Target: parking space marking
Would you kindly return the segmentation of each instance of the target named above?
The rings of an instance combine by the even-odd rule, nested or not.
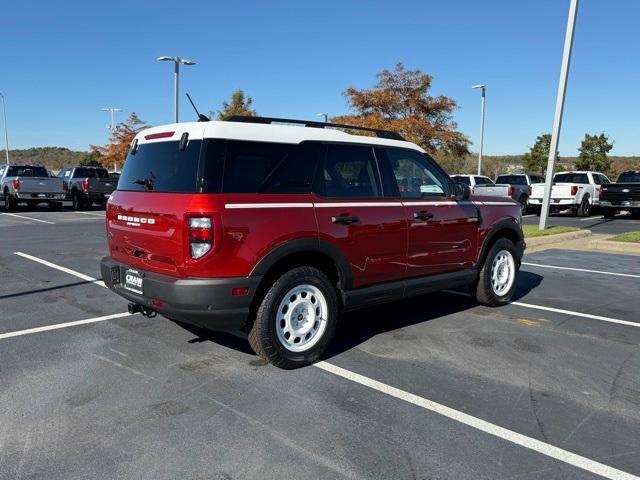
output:
[[[88,324],[120,318],[132,315],[127,312],[123,313],[109,315],[87,319],[45,326],[26,329],[0,334],[0,340],[20,336],[54,330],[76,326],[81,325]]]
[[[521,262],[522,265],[544,268],[548,268],[566,270],[578,271],[582,272],[600,274],[616,276],[636,278],[640,278],[640,275],[632,274],[628,274],[595,270],[577,268],[573,267],[565,267],[553,265],[548,265],[535,263],[525,262]]]
[[[613,323],[636,327],[640,329],[640,322],[634,322],[596,315],[551,307],[549,307],[521,302],[513,301],[507,305],[514,305],[532,309],[542,310],[547,311],[586,318]],[[443,292],[461,296],[469,297],[472,296],[468,293],[451,290],[443,290]]]
[[[422,397],[391,386],[326,362],[322,361],[313,365],[327,372],[359,384],[448,418],[496,437],[589,472],[613,480],[640,480],[640,477],[631,474],[541,441],[513,431]]]
[[[25,253],[21,252],[13,252],[17,255],[44,265],[49,267],[66,273],[77,277],[82,279],[93,283],[102,287],[107,288],[103,281],[68,268],[57,265],[53,263]]]
[[[600,217],[589,217],[581,219],[579,220],[582,222],[586,221],[602,219],[605,217],[601,216],[598,216]]]
[[[33,221],[48,224],[55,224],[55,222],[47,221],[21,215],[9,213],[4,213],[4,212],[1,214],[5,215]]]
[[[92,215],[104,218],[106,214],[102,214],[93,212],[75,211],[72,213],[87,215]]]

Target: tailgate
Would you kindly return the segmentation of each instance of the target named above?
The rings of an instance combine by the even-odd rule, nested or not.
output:
[[[509,186],[499,185],[478,185],[473,188],[473,195],[478,196],[491,196],[504,197],[508,196]]]
[[[115,189],[117,185],[117,180],[109,178],[89,178],[90,191],[100,193],[108,194],[112,193]]]
[[[567,199],[574,198],[576,195],[571,195],[571,191],[573,184],[557,184],[552,187],[551,194],[551,199]]]
[[[63,193],[63,188],[62,179],[49,177],[17,177],[20,182],[19,193]]]

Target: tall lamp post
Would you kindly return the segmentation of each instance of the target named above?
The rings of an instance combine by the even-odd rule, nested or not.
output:
[[[554,118],[553,127],[550,146],[546,174],[545,185],[539,225],[539,230],[544,230],[546,227],[549,211],[554,170],[558,147],[567,83],[569,69],[578,7],[578,0],[571,0],[568,17],[565,38],[561,68]]]
[[[112,134],[115,129],[115,115],[117,112],[121,112],[122,110],[118,108],[108,107],[104,107],[106,108],[102,108],[102,111],[110,112],[111,116],[111,121],[110,126],[108,126],[109,129]]]
[[[319,113],[315,114],[318,116],[322,116],[324,119],[324,123],[328,123],[328,114],[326,113]]]
[[[480,146],[478,158],[478,163],[477,174],[481,175],[482,160],[483,152],[484,126],[485,110],[486,84],[479,84],[471,87],[474,89],[481,89],[481,110],[480,133]]]
[[[159,61],[174,61],[174,122],[178,123],[179,119],[178,115],[179,93],[179,65],[182,64],[188,66],[195,65],[195,62],[175,56],[161,56],[156,59]]]
[[[5,147],[6,163],[9,164],[9,152],[8,135],[7,131],[6,110],[5,97],[1,92],[0,95],[1,99],[2,97],[3,109],[4,129],[5,143]]]

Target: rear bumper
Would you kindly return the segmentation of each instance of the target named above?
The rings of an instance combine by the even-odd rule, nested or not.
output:
[[[577,206],[578,204],[575,199],[571,198],[572,199],[551,199],[550,205],[551,207],[556,206]],[[529,198],[529,205],[542,205],[543,202],[541,198]]]
[[[124,278],[124,271],[128,266],[115,261],[110,257],[104,257],[101,262],[102,278],[106,286],[127,300],[147,307],[172,320],[188,323],[215,331],[240,330],[246,323],[254,295],[262,276],[209,279],[177,278],[136,269],[144,274],[143,295],[126,290],[118,280]],[[232,288],[249,288],[248,295],[238,296],[232,295]]]
[[[90,191],[88,192],[82,192],[81,195],[85,200],[89,200],[95,202],[106,202],[109,198],[113,192],[100,192]]]
[[[15,192],[15,198],[20,200],[27,201],[61,201],[65,199],[65,193],[61,192]]]
[[[625,200],[612,201],[610,200],[600,200],[600,207],[616,208],[621,209],[636,208],[640,208],[640,201],[632,200],[627,201]]]

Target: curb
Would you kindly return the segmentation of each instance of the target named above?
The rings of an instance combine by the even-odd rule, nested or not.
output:
[[[623,242],[608,240],[602,240],[598,239],[590,241],[589,246],[591,248],[619,253],[632,254],[640,255],[640,244],[631,242]]]
[[[564,242],[571,240],[579,239],[591,236],[592,232],[589,230],[579,230],[577,231],[557,234],[530,238],[525,238],[525,240],[527,247],[535,247]],[[620,243],[618,242],[608,242],[611,243]]]

